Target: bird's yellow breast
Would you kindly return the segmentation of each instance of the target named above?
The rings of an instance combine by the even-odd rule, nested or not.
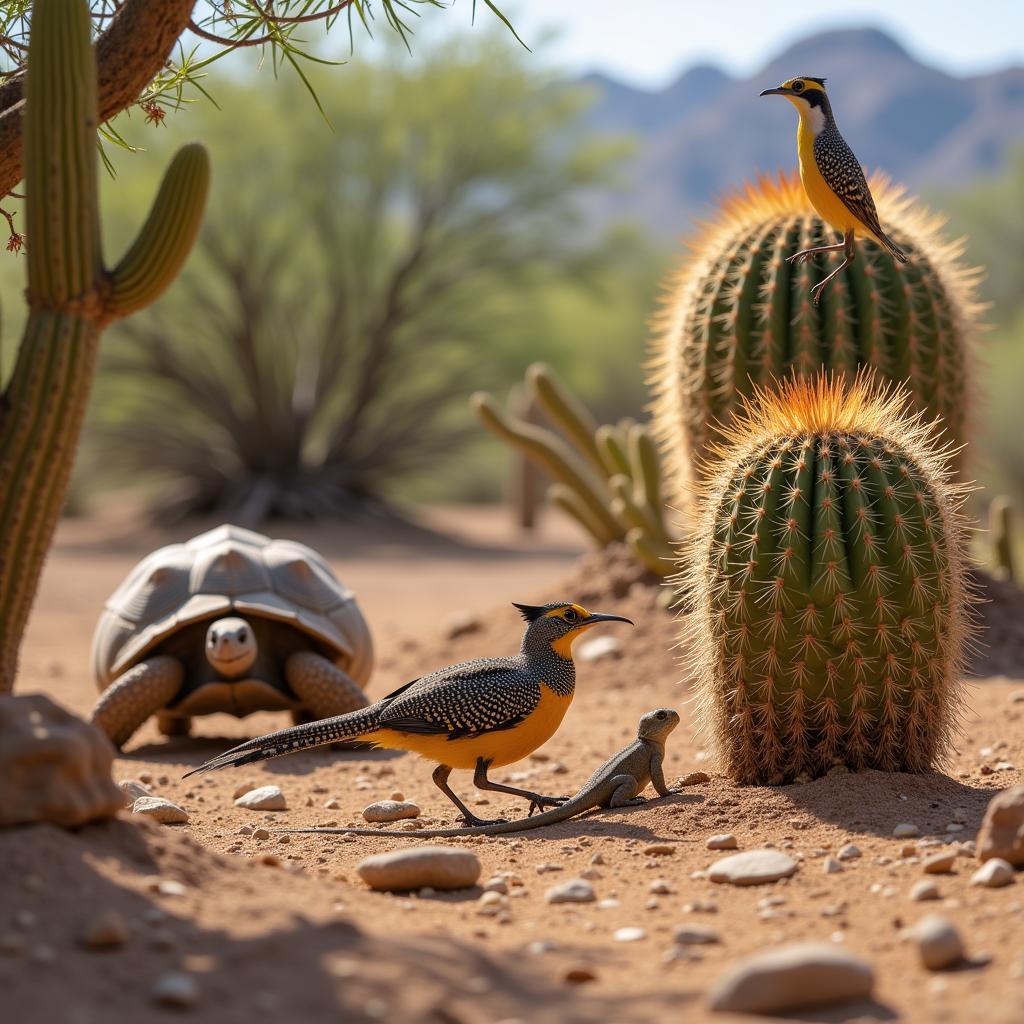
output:
[[[572,696],[560,696],[542,683],[540,699],[536,707],[524,721],[512,728],[451,740],[444,736],[405,733],[385,728],[363,735],[360,739],[384,748],[411,750],[430,760],[458,769],[474,769],[479,758],[487,760],[495,767],[507,765],[522,759],[545,743],[558,728],[572,700]]]
[[[798,127],[798,150],[801,181],[809,200],[816,211],[835,231],[842,234],[851,229],[860,234],[864,233],[857,219],[838,197],[820,173],[814,155],[814,133],[802,115]]]

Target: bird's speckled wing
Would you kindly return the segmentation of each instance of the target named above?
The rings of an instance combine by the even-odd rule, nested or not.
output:
[[[884,235],[880,225],[875,205],[862,169],[855,155],[834,125],[830,124],[815,137],[814,144],[814,158],[818,169],[827,184],[852,214],[876,235]]]
[[[512,728],[522,722],[537,706],[540,700],[540,684],[525,677],[521,665],[512,659],[467,662],[421,678],[395,692],[380,715],[380,727],[408,733],[428,735],[446,735],[453,739]]]

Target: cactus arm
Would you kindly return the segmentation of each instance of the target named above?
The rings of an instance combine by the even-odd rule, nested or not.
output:
[[[536,362],[528,368],[526,376],[527,385],[538,403],[544,411],[576,447],[599,472],[605,472],[603,462],[595,440],[598,425],[585,407],[569,390],[548,365]]]
[[[555,482],[550,485],[547,492],[548,500],[576,521],[593,539],[598,547],[605,547],[609,541],[606,528],[602,522],[594,516],[590,507],[573,488],[563,483]]]
[[[657,544],[641,528],[634,528],[627,533],[626,542],[636,558],[648,569],[659,578],[664,578],[675,571],[675,554],[670,546]]]
[[[176,277],[191,249],[201,223],[209,182],[209,159],[205,148],[196,143],[180,148],[167,170],[147,219],[134,242],[110,274],[111,286],[107,307],[111,316],[119,318],[146,306],[156,300]]]
[[[602,468],[607,479],[619,474],[630,474],[631,468],[626,453],[619,438],[617,428],[606,424],[598,428],[595,435],[596,442],[602,461]]]
[[[669,538],[664,521],[664,497],[661,490],[661,471],[660,460],[654,442],[646,428],[638,424],[630,430],[628,439],[631,473],[635,487],[634,500],[651,518],[656,528],[656,535],[668,544]]]
[[[1007,496],[997,496],[991,501],[989,509],[989,528],[992,547],[993,561],[1002,578],[1016,582],[1015,561],[1013,546],[1013,505]]]

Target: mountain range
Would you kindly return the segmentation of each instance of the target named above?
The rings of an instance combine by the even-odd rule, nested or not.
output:
[[[593,198],[590,213],[602,222],[628,216],[663,236],[685,233],[693,219],[706,214],[714,198],[759,172],[796,167],[796,111],[781,98],[759,98],[760,91],[800,74],[827,78],[832,107],[842,134],[868,169],[880,168],[916,191],[962,187],[977,177],[998,173],[1013,150],[1024,145],[1024,67],[1014,67],[988,74],[960,78],[919,62],[894,38],[874,28],[827,31],[796,42],[750,78],[736,78],[709,64],[689,68],[662,91],[644,91],[597,73],[581,79],[596,97],[588,116],[593,127],[604,133],[633,136],[637,144],[625,172],[625,188]]]

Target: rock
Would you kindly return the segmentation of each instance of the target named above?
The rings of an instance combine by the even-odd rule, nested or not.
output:
[[[954,925],[947,919],[938,915],[929,915],[918,921],[912,932],[923,965],[930,970],[940,970],[959,964],[964,959],[964,947],[960,936]]]
[[[368,822],[392,822],[405,819],[413,819],[420,816],[420,809],[415,803],[392,800],[388,799],[370,804],[362,812],[364,819]]]
[[[475,854],[465,849],[426,845],[395,850],[365,858],[357,866],[357,874],[372,888],[379,891],[407,891],[428,886],[440,890],[452,890],[472,887],[477,881],[481,872],[481,865]]]
[[[646,938],[646,933],[644,929],[637,927],[623,927],[616,930],[613,934],[613,940],[620,942],[632,942],[641,941]]]
[[[744,852],[720,859],[711,866],[708,876],[711,881],[729,883],[736,885],[752,885],[773,882],[794,874],[798,867],[797,862],[787,855],[775,850],[762,849]]]
[[[647,845],[643,849],[643,853],[648,856],[670,856],[676,853],[677,847],[675,844],[667,843],[655,843]]]
[[[702,771],[696,771],[687,774],[680,779],[677,784],[682,787],[703,784],[710,781],[710,776],[706,773]]]
[[[841,861],[846,861],[856,859],[862,856],[861,850],[855,844],[846,844],[839,849],[836,856]]]
[[[925,873],[932,874],[937,874],[948,873],[952,871],[958,855],[956,851],[945,851],[928,856],[923,863],[923,869]]]
[[[47,697],[40,695],[0,696],[0,818],[0,827],[46,821],[68,829],[96,819],[112,817],[124,806],[124,794],[111,778],[111,769],[116,751],[105,736],[94,726],[72,715]]]
[[[234,805],[253,810],[287,810],[287,802],[281,789],[275,785],[267,785],[250,790],[234,800]]]
[[[587,903],[596,901],[596,895],[590,882],[581,878],[569,880],[549,888],[545,893],[544,899],[548,904],[569,903]]]
[[[977,855],[983,862],[997,857],[1016,867],[1024,867],[1024,785],[1018,785],[999,793],[989,803],[977,839]]]
[[[673,894],[675,890],[671,884],[664,879],[655,879],[650,884],[648,888],[651,893],[657,895],[668,895]]]
[[[580,966],[569,967],[563,975],[563,980],[568,983],[573,984],[580,984],[596,980],[597,975],[593,969],[587,966]]]
[[[335,798],[332,798],[327,801],[323,805],[325,809],[340,809],[342,805],[341,805],[340,801]]]
[[[708,850],[725,850],[736,849],[738,845],[736,837],[731,834],[717,834],[708,838],[705,845]]]
[[[920,836],[920,830],[917,825],[907,822],[896,824],[891,836],[898,839],[913,838]]]
[[[853,1000],[870,998],[874,982],[874,971],[871,965],[834,945],[814,943],[804,943],[757,953],[728,968],[713,986],[709,995],[710,1009],[721,1012],[779,1014],[797,1010],[823,1007]]]
[[[178,824],[188,822],[189,817],[186,811],[176,804],[161,797],[153,796],[143,796],[136,799],[132,807],[132,813],[145,815],[153,818],[162,824]]]
[[[107,910],[102,912],[86,925],[81,937],[81,942],[86,948],[94,950],[107,950],[117,948],[125,944],[130,937],[130,931],[122,916],[117,911]]]
[[[937,884],[933,880],[923,879],[915,883],[910,892],[910,900],[917,902],[921,901],[938,900],[940,897],[940,892]]]
[[[720,942],[719,934],[715,930],[708,927],[697,925],[684,925],[676,931],[673,938],[676,943],[682,945],[697,945],[712,944]]]
[[[181,1009],[188,1009],[193,1007],[199,1002],[199,991],[194,977],[190,974],[179,971],[171,971],[158,978],[151,991],[152,998],[159,1005]]]
[[[264,841],[270,839],[270,833],[267,829],[261,828],[256,828],[252,834],[254,839],[260,841]]]
[[[118,786],[125,795],[125,805],[130,806],[140,797],[152,796],[152,792],[149,786],[138,780],[132,779],[124,779],[117,782]]]
[[[970,882],[971,886],[980,886],[992,888],[998,888],[1011,884],[1014,880],[1014,870],[1010,863],[1000,858],[993,858],[986,861],[972,876]]]
[[[593,662],[606,659],[616,659],[621,657],[622,647],[621,643],[616,637],[609,635],[603,635],[586,641],[578,645],[575,656],[577,660],[584,662]]]

